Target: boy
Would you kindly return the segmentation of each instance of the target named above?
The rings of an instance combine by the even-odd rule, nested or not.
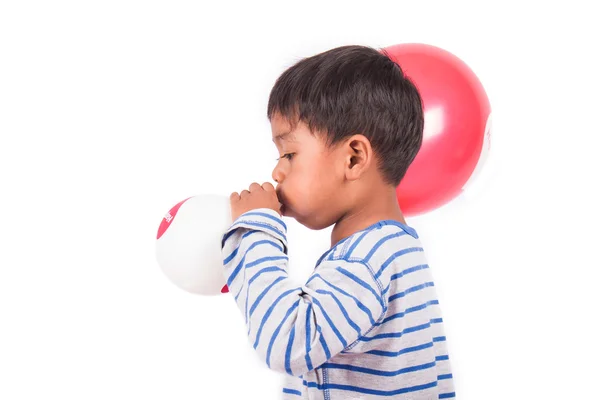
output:
[[[271,176],[278,185],[252,183],[248,190],[231,194],[232,225],[223,237],[222,248],[226,281],[246,321],[250,342],[271,369],[287,374],[282,397],[286,399],[436,399],[455,397],[440,311],[432,278],[417,233],[406,224],[397,201],[395,190],[421,146],[424,122],[421,98],[417,90],[393,61],[382,52],[363,46],[342,46],[299,61],[281,75],[271,91],[267,112],[272,128],[273,141],[281,155]],[[310,278],[300,288],[288,278],[286,229],[282,216],[292,217],[309,228],[317,230],[333,225],[330,249],[320,257]]]

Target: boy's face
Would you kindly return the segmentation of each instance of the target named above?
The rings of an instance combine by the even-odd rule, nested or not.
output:
[[[310,229],[323,229],[335,223],[340,217],[340,203],[341,195],[338,190],[343,182],[343,168],[340,169],[340,152],[335,148],[327,149],[323,140],[313,135],[306,124],[299,122],[294,127],[284,118],[276,114],[271,118],[272,136],[280,157],[272,173],[273,180],[277,183],[277,193],[282,206],[282,214],[293,218]]]

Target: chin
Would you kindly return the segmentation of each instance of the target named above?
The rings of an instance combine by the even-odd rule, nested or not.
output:
[[[294,217],[294,219],[302,225],[312,230],[321,230],[326,228],[330,226],[332,224],[328,224],[318,220],[309,218],[302,218]]]
[[[292,212],[293,211],[285,207],[284,206],[281,210],[282,212],[282,216],[292,218],[302,225],[310,229],[312,229],[311,227],[310,220],[307,219],[302,216]]]
[[[302,225],[309,229],[314,230],[321,230],[329,227],[333,223],[326,223],[318,218],[315,218],[315,216],[308,216],[304,214],[300,214],[289,208],[284,205],[280,209],[281,215],[283,216],[292,218]]]

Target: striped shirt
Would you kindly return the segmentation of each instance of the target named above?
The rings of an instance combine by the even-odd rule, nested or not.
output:
[[[286,235],[287,227],[277,212],[264,208],[250,211],[239,217],[223,236],[222,249],[226,282],[246,322],[250,343],[270,368],[285,375],[282,399],[317,399],[330,400],[355,399],[442,399],[455,397],[441,313],[432,277],[417,233],[407,225],[391,220],[381,221],[344,239],[323,254],[306,283],[302,286],[289,279]]]

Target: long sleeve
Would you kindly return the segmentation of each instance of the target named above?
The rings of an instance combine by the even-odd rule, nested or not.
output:
[[[269,368],[295,376],[299,376],[318,367],[345,349],[349,348],[381,321],[387,306],[387,301],[382,294],[383,289],[369,266],[360,260],[344,259],[323,260],[303,286],[299,286],[289,278],[286,235],[287,227],[277,212],[269,209],[258,209],[245,213],[237,219],[223,236],[222,247],[225,280],[246,322],[250,342]]]

